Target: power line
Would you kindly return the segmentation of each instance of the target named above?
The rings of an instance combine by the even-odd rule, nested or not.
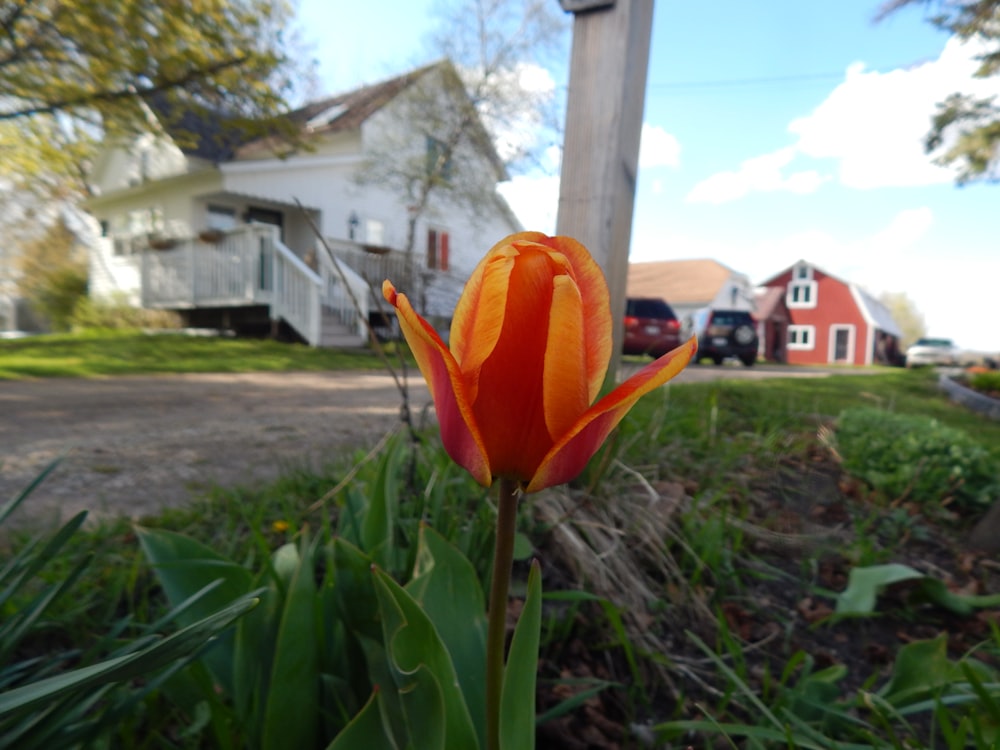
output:
[[[734,87],[747,86],[762,84],[815,81],[825,81],[845,78],[845,71],[826,73],[802,74],[781,76],[695,81],[649,83],[649,89],[655,90]]]

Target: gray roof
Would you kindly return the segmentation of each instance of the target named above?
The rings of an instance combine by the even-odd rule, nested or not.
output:
[[[865,318],[873,324],[876,328],[894,336],[901,337],[902,333],[888,308],[862,288],[855,284],[850,284],[851,288]]]

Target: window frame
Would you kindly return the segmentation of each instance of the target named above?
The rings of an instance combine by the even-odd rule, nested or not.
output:
[[[431,225],[427,230],[427,237],[425,265],[428,270],[446,272],[450,269],[450,233],[446,230]]]
[[[786,332],[786,346],[788,350],[801,351],[810,351],[815,350],[816,342],[816,327],[813,325],[798,325],[792,324],[787,327]],[[794,341],[798,334],[803,334],[803,341]]]
[[[786,293],[786,306],[791,309],[801,309],[816,308],[818,300],[818,293],[817,282],[814,280],[794,280],[789,283]]]

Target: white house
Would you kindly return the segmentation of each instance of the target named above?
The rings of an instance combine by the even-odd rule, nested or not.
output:
[[[508,176],[479,125],[456,146],[455,168],[484,182],[487,205],[472,206],[447,199],[447,191],[432,192],[424,210],[414,213],[408,197],[384,184],[367,184],[356,178],[366,159],[389,136],[407,135],[398,158],[430,158],[438,140],[404,115],[409,96],[466,97],[452,66],[447,60],[392,79],[305,106],[289,115],[307,145],[279,158],[272,139],[241,140],[215,122],[187,116],[169,122],[151,113],[151,132],[126,144],[110,146],[99,158],[91,175],[95,194],[85,208],[101,223],[101,238],[91,254],[90,287],[94,297],[124,296],[136,305],[179,310],[192,325],[225,325],[241,328],[281,324],[312,345],[334,345],[363,341],[364,327],[354,308],[370,318],[377,308],[382,278],[389,277],[444,330],[465,281],[486,250],[502,237],[522,227],[494,186]],[[414,232],[413,254],[407,259],[404,252],[410,230]],[[406,274],[408,259],[415,272]]]

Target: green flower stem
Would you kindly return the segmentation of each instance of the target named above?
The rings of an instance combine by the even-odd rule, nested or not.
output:
[[[499,488],[496,539],[488,613],[488,621],[486,681],[487,750],[499,750],[500,706],[503,680],[507,603],[512,566],[518,502],[521,493],[517,481],[501,478]]]

